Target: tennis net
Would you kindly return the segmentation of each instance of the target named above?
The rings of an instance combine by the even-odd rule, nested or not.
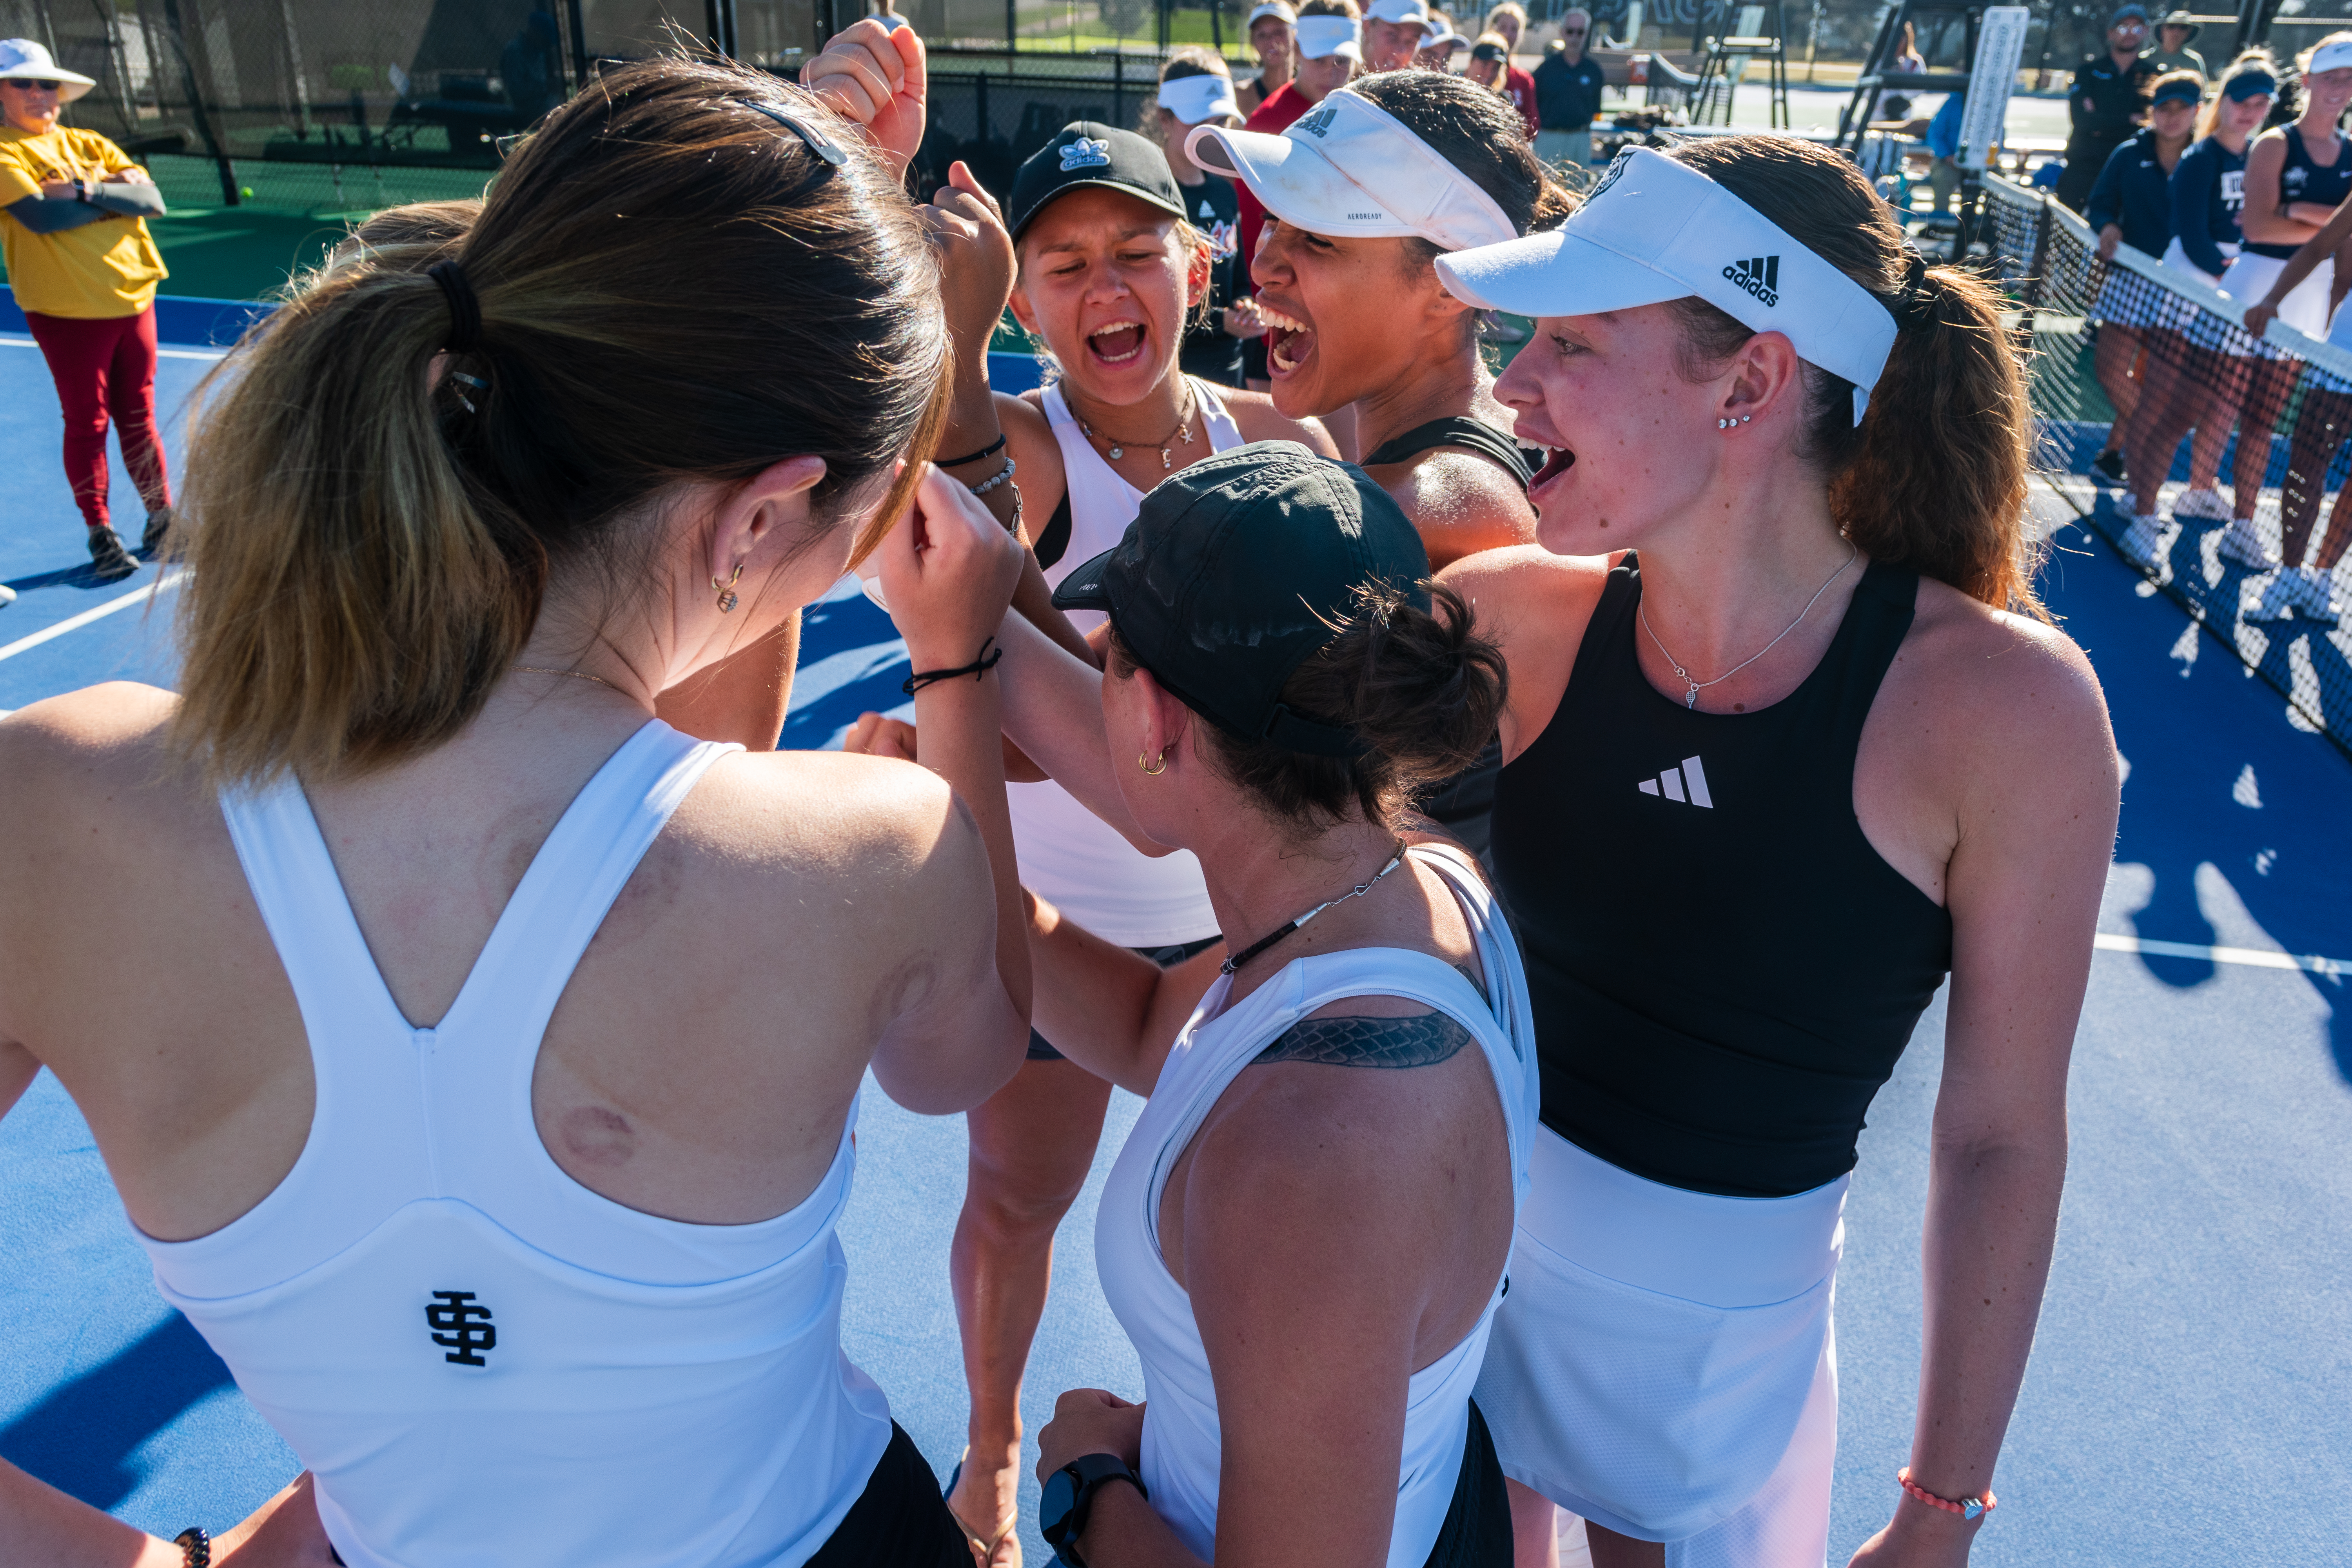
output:
[[[2078,479],[2057,482],[2090,526],[2152,584],[2286,698],[2290,721],[2352,752],[2352,563],[2335,570],[2352,547],[2352,499],[2339,500],[2352,460],[2352,352],[2325,341],[2329,287],[2326,267],[2299,314],[2308,331],[2273,321],[2258,342],[2242,329],[2243,305],[2205,280],[2124,245],[2104,261],[2084,221],[2039,190],[1988,177],[1984,232],[1993,266],[2014,301],[2046,468]],[[2258,299],[2278,269],[2273,263],[2251,283],[2240,285]]]

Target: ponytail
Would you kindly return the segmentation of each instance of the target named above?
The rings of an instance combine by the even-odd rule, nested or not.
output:
[[[1699,169],[1881,300],[1898,321],[1898,334],[1858,427],[1852,420],[1853,383],[1808,363],[1802,454],[1827,477],[1832,519],[1873,560],[1907,566],[1994,607],[2049,620],[2032,585],[2042,552],[2024,529],[2032,417],[2018,353],[2000,319],[2001,296],[1975,274],[1954,267],[1925,267],[1855,164],[1812,144],[1777,135],[1742,135],[1683,144],[1670,154]],[[1685,374],[1726,360],[1753,333],[1725,312],[1693,297],[1675,304],[1685,331]]]

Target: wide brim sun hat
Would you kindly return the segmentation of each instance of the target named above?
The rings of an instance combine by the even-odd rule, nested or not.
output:
[[[59,83],[59,98],[62,104],[78,101],[98,85],[94,79],[58,67],[47,47],[37,41],[25,38],[0,40],[0,79],[53,80]]]

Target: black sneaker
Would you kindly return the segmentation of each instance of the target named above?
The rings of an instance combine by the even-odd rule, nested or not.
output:
[[[2121,451],[2112,449],[2100,452],[2092,461],[2090,467],[2093,471],[2105,477],[2114,484],[2122,485],[2126,479],[2125,466]]]
[[[141,551],[152,558],[163,547],[175,522],[173,508],[169,503],[151,510],[147,517],[142,539]]]
[[[107,525],[89,529],[89,546],[93,564],[93,574],[100,581],[113,581],[133,574],[139,568],[140,563],[129,553],[121,536]]]

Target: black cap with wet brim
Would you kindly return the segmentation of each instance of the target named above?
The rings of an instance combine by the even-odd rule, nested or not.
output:
[[[1015,175],[1006,205],[1011,236],[1017,241],[1027,226],[1051,202],[1072,189],[1091,186],[1118,190],[1181,219],[1189,213],[1164,154],[1153,143],[1135,132],[1092,121],[1076,121],[1064,127],[1047,144],[1023,163]]]
[[[1314,755],[1353,758],[1371,749],[1350,729],[1293,712],[1280,696],[1294,671],[1335,637],[1334,627],[1359,610],[1359,589],[1380,583],[1402,590],[1418,608],[1428,609],[1429,562],[1419,534],[1396,504],[1360,468],[1322,458],[1296,442],[1262,440],[1188,465],[1147,494],[1119,545],[1076,567],[1053,595],[1058,608],[1106,611],[1126,649],[1171,693],[1231,735]]]

